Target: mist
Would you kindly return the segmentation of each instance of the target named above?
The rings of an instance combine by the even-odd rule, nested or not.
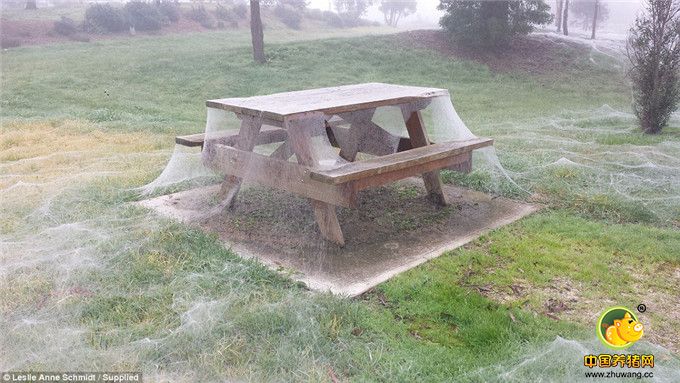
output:
[[[636,16],[642,8],[643,1],[637,0],[603,0],[599,2],[609,10],[609,17],[598,26],[598,32],[602,37],[617,38],[623,38],[634,21]],[[421,29],[439,29],[439,19],[443,16],[444,12],[436,8],[439,4],[439,0],[418,0],[416,12],[401,19],[397,28],[406,30]],[[379,9],[380,1],[376,1],[368,10],[364,18],[384,24],[384,17]],[[312,0],[308,3],[310,8],[335,11],[335,7],[332,1],[326,0]],[[574,24],[573,31],[577,36],[582,33],[581,28]],[[546,2],[554,12],[555,0]],[[549,25],[544,28],[548,30],[554,29],[553,25]],[[572,4],[578,0],[572,0]]]

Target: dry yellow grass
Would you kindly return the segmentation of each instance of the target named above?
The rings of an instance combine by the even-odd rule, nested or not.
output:
[[[91,123],[71,120],[61,121],[18,121],[4,122],[0,131],[0,209],[5,217],[0,225],[0,232],[5,233],[13,231],[18,221],[68,188],[102,180],[118,179],[124,186],[138,186],[164,166],[170,154],[173,139],[167,136],[137,132],[104,132]]]
[[[86,122],[68,120],[61,122],[39,121],[35,122],[17,121],[4,124],[0,132],[0,189],[10,189],[21,183],[40,185],[40,189],[55,189],[47,185],[56,184],[56,189],[63,183],[75,179],[81,184],[98,176],[122,172],[128,173],[126,179],[142,173],[147,176],[150,171],[158,170],[165,163],[171,147],[172,138],[167,136],[134,132],[105,132]]]

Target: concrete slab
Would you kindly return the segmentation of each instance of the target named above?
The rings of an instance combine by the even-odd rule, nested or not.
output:
[[[273,269],[282,272],[316,290],[351,296],[355,296],[400,273],[471,241],[487,231],[509,224],[537,210],[536,206],[445,184],[444,191],[451,205],[445,208],[436,207],[427,200],[421,180],[409,179],[391,185],[361,192],[359,209],[338,208],[338,215],[346,240],[346,246],[342,248],[324,241],[318,232],[309,202],[284,192],[253,186],[243,188],[233,209],[215,214],[211,208],[217,204],[216,196],[219,186],[215,185],[162,196],[142,201],[141,205],[150,208],[163,215],[217,234],[224,243],[242,257],[256,258]]]

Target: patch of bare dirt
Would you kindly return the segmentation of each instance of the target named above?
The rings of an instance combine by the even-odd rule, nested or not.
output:
[[[151,208],[162,214],[196,225],[204,230],[215,234],[242,256],[255,257],[269,266],[307,284],[312,289],[355,296],[399,273],[440,255],[444,252],[469,242],[488,230],[507,224],[535,211],[537,207],[445,184],[443,190],[450,205],[445,207],[436,206],[428,198],[421,180],[407,179],[390,185],[360,192],[358,209],[337,208],[338,217],[345,239],[344,247],[325,241],[319,232],[309,200],[284,192],[254,185],[244,185],[232,209],[215,213],[216,197],[219,185],[195,189],[142,201],[141,205]]]
[[[654,272],[653,276],[636,273],[631,273],[638,281],[633,285],[636,296],[630,298],[636,298],[646,306],[646,312],[640,315],[643,322],[648,327],[645,331],[645,338],[651,342],[662,345],[680,355],[680,296],[677,292],[680,285],[680,267],[669,263],[662,265]],[[654,281],[661,281],[660,286],[652,286],[648,285],[652,277]]]
[[[587,56],[588,48],[580,44],[543,35],[530,35],[513,39],[507,49],[496,52],[468,48],[452,43],[444,32],[439,30],[419,30],[401,33],[397,35],[398,42],[408,47],[423,48],[435,51],[447,56],[474,61],[488,66],[494,72],[524,72],[532,74],[542,74],[559,72],[582,65],[582,58]]]
[[[647,306],[647,312],[638,314],[641,322],[646,326],[644,337],[646,341],[665,347],[675,353],[680,353],[680,344],[677,340],[680,336],[680,297],[645,286],[642,280],[651,276],[640,276],[641,283],[635,285],[636,297],[623,292],[617,300],[587,293],[587,288],[580,283],[564,277],[554,278],[548,286],[541,287],[533,285],[523,280],[516,280],[509,286],[500,286],[489,284],[481,286],[465,285],[477,290],[482,295],[497,302],[505,304],[518,304],[522,307],[555,320],[566,320],[588,326],[593,326],[605,308],[618,305],[623,301],[639,300]],[[669,287],[680,286],[680,267],[668,266],[658,272],[654,277],[669,283]]]

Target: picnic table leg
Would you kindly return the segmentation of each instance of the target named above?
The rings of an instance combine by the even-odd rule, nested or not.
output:
[[[341,115],[339,116],[350,123],[347,136],[343,142],[339,142],[340,150],[339,155],[346,160],[352,162],[356,159],[357,154],[359,151],[365,130],[363,126],[362,126],[365,121],[370,121],[375,112],[375,108],[372,109],[362,110]]]
[[[418,110],[413,111],[406,107],[403,107],[402,111],[407,129],[411,142],[412,147],[417,147],[426,146],[430,144],[424,125],[420,111]],[[439,170],[422,173],[423,180],[430,199],[438,205],[446,206],[447,202],[442,189],[442,183],[440,177]]]
[[[385,155],[394,153],[399,150],[400,138],[384,129],[372,121],[376,108],[357,111],[344,113],[337,115],[342,119],[350,123],[350,127],[342,139],[337,139],[338,144],[341,149],[339,155],[343,158],[349,161],[354,161],[358,152],[363,152],[375,155]]]
[[[284,126],[288,132],[288,138],[291,148],[300,164],[312,167],[317,167],[319,158],[315,158],[315,154],[312,148],[312,139],[315,128],[321,129],[322,134],[325,134],[324,115],[314,115],[306,118],[285,121]],[[330,241],[335,243],[342,247],[344,244],[344,237],[337,216],[336,207],[328,203],[312,199],[310,199],[314,212],[316,222],[323,237]]]
[[[249,116],[242,116],[241,125],[238,138],[234,148],[247,151],[252,151],[255,146],[262,124],[257,118]],[[225,207],[232,207],[241,185],[242,179],[238,177],[230,175],[227,175],[222,183],[220,191],[218,195],[222,200],[220,206]]]

